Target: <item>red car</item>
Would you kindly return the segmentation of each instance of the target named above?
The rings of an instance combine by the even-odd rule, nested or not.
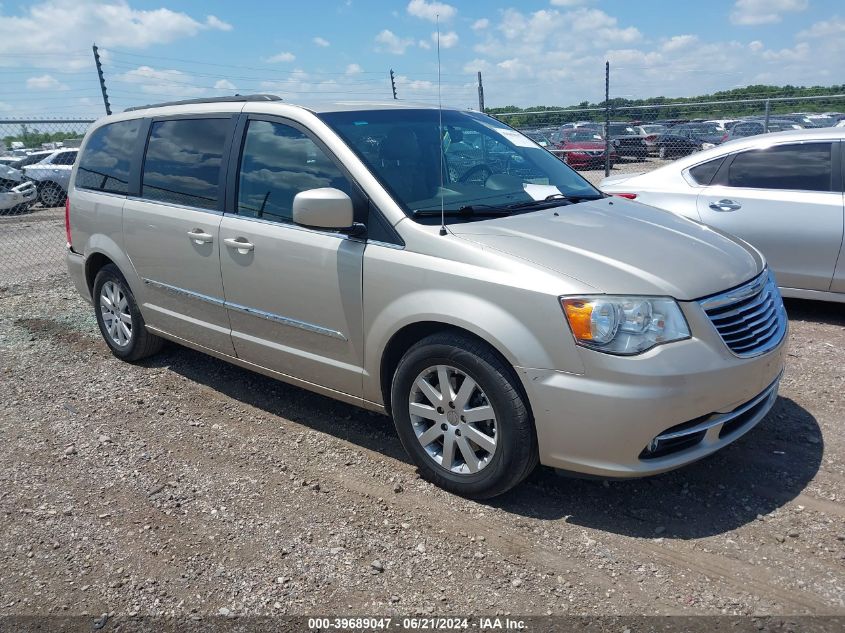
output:
[[[601,134],[595,130],[589,129],[578,128],[560,131],[560,136],[554,148],[549,149],[557,155],[572,168],[579,169],[598,168],[603,167],[605,160],[605,141]],[[611,168],[618,158],[615,151],[611,146],[610,164]]]

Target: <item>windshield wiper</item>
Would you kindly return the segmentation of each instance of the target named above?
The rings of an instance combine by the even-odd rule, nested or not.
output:
[[[541,200],[533,200],[506,205],[506,209],[516,210],[517,209],[542,209],[560,205],[562,203],[577,203],[588,200],[595,200],[600,199],[604,196],[597,196],[593,195],[587,196],[572,196],[560,193],[550,195]]]
[[[490,205],[466,205],[455,209],[446,209],[442,211],[443,215],[450,217],[460,217],[504,216],[512,214],[509,207],[497,207]],[[417,209],[412,211],[413,217],[439,217],[441,214],[441,208],[430,208],[428,209]]]

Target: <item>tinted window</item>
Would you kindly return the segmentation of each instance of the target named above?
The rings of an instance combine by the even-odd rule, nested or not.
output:
[[[143,170],[142,197],[149,199],[207,209],[216,209],[218,204],[218,188],[223,149],[226,135],[230,127],[230,119],[185,119],[157,122],[153,124],[146,153]]]
[[[131,156],[140,125],[139,119],[106,125],[96,130],[90,137],[81,156],[76,178],[77,187],[116,193],[127,193]]]
[[[52,165],[72,165],[77,157],[77,152],[63,152],[56,155],[52,161]]]
[[[291,222],[293,200],[297,193],[315,188],[332,187],[350,194],[351,190],[349,183],[337,167],[313,141],[300,131],[287,125],[264,121],[250,121],[248,127],[240,164],[237,209],[237,214],[283,222]]]
[[[703,185],[709,185],[721,165],[724,160],[724,156],[716,159],[700,164],[690,168],[689,172],[694,181],[698,184]]]
[[[820,191],[831,191],[831,143],[807,143],[807,144],[785,145],[745,152],[736,155],[728,170],[727,181],[728,186],[773,189]]]

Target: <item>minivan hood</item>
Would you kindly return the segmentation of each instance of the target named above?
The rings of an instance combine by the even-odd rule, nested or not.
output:
[[[712,228],[665,211],[620,198],[603,199],[484,221],[451,224],[449,228],[457,236],[549,269],[579,281],[602,293],[670,296],[680,300],[693,300],[737,286],[759,274],[764,269],[764,261],[757,251],[745,243]]]

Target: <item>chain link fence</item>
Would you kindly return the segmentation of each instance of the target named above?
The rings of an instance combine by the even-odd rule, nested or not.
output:
[[[63,254],[66,241],[64,222],[64,204],[71,169],[80,143],[88,126],[93,121],[78,119],[49,120],[0,119],[0,235],[3,245],[0,255],[0,291],[7,292],[14,287],[52,276],[64,274]]]
[[[738,138],[785,130],[834,126],[845,118],[845,94],[804,97],[783,97],[736,100],[652,103],[634,106],[616,106],[611,99],[610,107],[592,107],[557,109],[532,109],[515,112],[495,112],[494,116],[530,135],[595,184],[604,178],[606,165],[610,174],[650,171],[680,157]]]
[[[606,165],[610,174],[650,171],[676,159],[735,138],[789,129],[834,126],[845,118],[845,94],[692,102],[656,102],[643,105],[618,105],[611,101],[611,107],[538,108],[518,111],[493,111],[494,116],[528,134],[596,185],[604,178]],[[0,256],[0,290],[5,291],[12,287],[64,272],[63,253],[65,242],[63,205],[75,151],[91,121],[80,119],[50,120],[5,119],[0,121],[0,230],[4,247]]]

